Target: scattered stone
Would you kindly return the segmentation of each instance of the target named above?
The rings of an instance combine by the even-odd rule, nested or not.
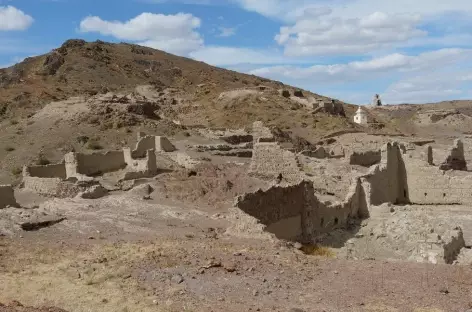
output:
[[[184,278],[180,274],[176,274],[172,276],[171,281],[177,284],[180,284],[184,282]]]

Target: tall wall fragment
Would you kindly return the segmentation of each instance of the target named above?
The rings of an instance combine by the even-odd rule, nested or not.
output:
[[[315,195],[312,181],[304,181],[288,186],[274,186],[264,191],[260,190],[240,196],[235,200],[235,207],[254,218],[263,225],[262,230],[273,234],[277,237],[282,239],[310,241],[318,235],[339,228],[345,227],[349,219],[368,217],[368,211],[365,199],[359,179],[354,179],[349,193],[345,201],[332,204],[328,202],[322,202]],[[236,228],[246,228],[237,224]],[[238,218],[244,220],[247,218]]]
[[[397,142],[384,145],[381,150],[381,163],[370,168],[369,173],[361,178],[363,187],[367,197],[368,205],[379,205],[388,202],[397,204],[400,203],[408,203],[409,201],[408,185],[405,165],[403,160],[401,147]]]
[[[253,149],[253,154],[249,170],[249,173],[261,176],[267,178],[277,178],[280,174],[285,179],[291,181],[295,181],[300,178],[300,169],[296,154],[288,150],[283,149],[277,142],[264,142],[262,143],[255,143]]]
[[[18,207],[18,205],[15,198],[14,193],[13,187],[10,185],[0,185],[0,209],[6,208],[8,206]]]
[[[175,146],[165,137],[159,136],[147,135],[143,132],[139,132],[137,137],[138,141],[135,148],[132,152],[132,158],[141,158],[146,157],[146,152],[149,150],[154,150],[158,152],[172,152],[176,150]]]
[[[458,140],[455,140],[453,145],[449,151],[449,152],[446,158],[443,162],[439,167],[442,170],[458,170],[467,171],[467,165],[464,154],[464,149],[463,144],[461,140],[457,139]]]

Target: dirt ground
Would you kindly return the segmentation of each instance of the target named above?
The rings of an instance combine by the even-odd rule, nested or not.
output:
[[[73,199],[46,199],[18,190],[17,196],[24,209],[8,208],[1,211],[0,234],[0,295],[1,311],[62,311],[76,312],[95,311],[229,311],[317,311],[393,311],[434,312],[465,311],[472,306],[471,284],[472,268],[468,266],[434,265],[399,261],[388,262],[381,260],[349,260],[336,248],[316,248],[306,253],[283,241],[239,237],[225,233],[233,221],[228,211],[235,193],[243,192],[263,184],[244,183],[243,174],[246,168],[233,165],[199,170],[187,180],[188,170],[160,176],[148,182],[154,190],[149,199],[142,196],[150,189],[144,184],[126,192],[116,192],[97,200]],[[18,225],[37,216],[58,222],[23,231]],[[208,193],[200,198],[195,194],[206,188],[202,181],[210,185]],[[225,183],[231,177],[235,187],[228,190]],[[16,302],[38,309],[20,307]],[[168,194],[158,187],[167,187]],[[42,307],[57,307],[52,310]]]

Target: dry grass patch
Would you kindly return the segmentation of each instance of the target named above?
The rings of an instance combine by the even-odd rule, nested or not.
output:
[[[331,248],[319,245],[303,245],[302,249],[301,249],[305,254],[313,256],[317,256],[330,258],[334,258],[336,254],[335,253]]]

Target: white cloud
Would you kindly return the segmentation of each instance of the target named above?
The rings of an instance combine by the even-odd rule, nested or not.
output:
[[[457,99],[464,98],[470,98],[472,96],[472,92],[468,91],[472,86],[472,76],[469,71],[442,71],[433,74],[429,73],[408,78],[398,81],[389,86],[383,96],[386,102],[393,104],[406,103],[415,103],[436,102],[453,98]]]
[[[472,50],[466,49],[443,49],[424,53],[415,56],[410,56],[397,53],[384,56],[365,61],[357,61],[344,64],[318,65],[308,67],[290,66],[275,66],[256,69],[251,71],[251,74],[265,76],[263,77],[285,80],[305,80],[329,83],[341,83],[347,81],[358,81],[368,79],[372,79],[374,75],[382,75],[394,72],[406,73],[414,71],[429,70],[442,67],[461,62],[468,59],[472,59]]]
[[[243,64],[275,64],[298,63],[304,62],[303,59],[297,59],[286,57],[279,50],[261,49],[257,49],[238,47],[214,46],[207,46],[190,53],[190,57],[216,66],[227,66]]]
[[[112,36],[119,39],[136,41],[137,43],[181,55],[187,55],[188,53],[197,49],[203,45],[203,39],[196,30],[200,27],[201,21],[197,18],[190,14],[179,13],[175,15],[168,15],[148,13],[142,13],[136,17],[125,22],[115,21],[106,21],[96,16],[90,16],[82,20],[80,24],[80,30],[83,32],[97,32],[103,35]]]
[[[12,6],[0,6],[0,31],[8,31],[25,30],[30,27],[34,20],[32,17],[26,14],[22,11]]]
[[[275,38],[277,42],[285,47],[285,54],[290,55],[344,54],[358,54],[371,52],[374,50],[380,49],[415,38],[426,36],[426,32],[417,28],[417,26],[421,19],[419,15],[389,15],[379,12],[375,12],[363,18],[344,19],[332,17],[306,18],[301,19],[292,26],[286,26],[281,28],[279,33]]]
[[[408,0],[383,1],[373,0],[356,0],[340,1],[318,0],[230,0],[247,10],[255,12],[268,17],[294,22],[302,16],[306,10],[326,10],[327,7],[332,11],[334,16],[345,18],[358,18],[366,16],[376,12],[389,12],[390,15],[401,14],[408,12],[413,14],[430,15],[438,14],[449,11],[465,12],[467,11],[472,12],[472,2],[468,0],[451,0],[447,1],[441,0],[418,0],[414,1]]]

